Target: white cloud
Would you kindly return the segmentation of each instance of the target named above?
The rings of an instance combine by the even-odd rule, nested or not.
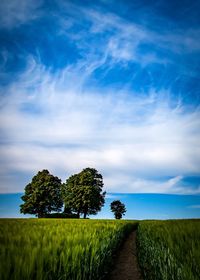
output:
[[[26,72],[22,74],[20,79],[8,86],[1,102],[1,128],[2,134],[1,157],[1,171],[5,174],[11,172],[36,172],[41,169],[46,168],[64,179],[72,173],[77,172],[87,166],[96,167],[104,176],[106,189],[111,192],[149,192],[172,193],[196,193],[196,190],[182,186],[180,174],[184,176],[199,174],[200,164],[200,136],[199,127],[200,113],[198,109],[192,111],[185,110],[179,102],[175,107],[171,104],[168,91],[154,94],[152,89],[148,96],[139,96],[135,93],[124,90],[102,92],[100,88],[91,90],[84,86],[87,75],[81,80],[79,79],[82,69],[77,66],[76,70],[72,74],[70,68],[66,68],[63,72],[54,76],[45,70],[43,66],[30,59]],[[159,182],[142,178],[152,178],[159,176],[169,176],[173,178],[165,182]],[[14,184],[10,190],[15,190]]]
[[[126,175],[122,174],[112,174],[112,176],[104,178],[107,184],[110,188],[109,187],[109,192],[130,193],[149,193],[172,194],[200,194],[200,188],[195,189],[191,186],[184,186],[183,182],[182,181],[183,177],[181,176],[180,175],[167,180],[158,180],[138,178],[133,175],[130,173],[126,173]]]
[[[71,174],[87,166],[92,166],[98,169],[104,175],[106,190],[114,192],[149,192],[172,193],[196,193],[200,191],[182,185],[182,177],[195,175],[199,175],[200,165],[200,113],[199,108],[194,110],[183,107],[180,99],[176,105],[169,90],[155,91],[152,87],[147,95],[128,90],[129,85],[125,83],[124,88],[104,89],[100,87],[93,88],[90,84],[90,79],[95,70],[104,65],[108,72],[117,63],[133,61],[145,66],[153,62],[165,64],[169,62],[168,58],[160,58],[154,53],[138,54],[138,48],[140,44],[145,43],[180,54],[199,50],[199,30],[175,30],[173,35],[169,32],[161,34],[148,28],[129,21],[111,13],[104,13],[99,9],[92,9],[74,6],[71,2],[57,1],[64,7],[62,11],[66,18],[55,13],[55,18],[60,21],[61,30],[59,34],[67,36],[75,43],[81,52],[82,58],[72,65],[66,66],[64,70],[52,73],[30,56],[27,68],[16,81],[2,89],[3,93],[1,100],[0,127],[2,132],[1,143],[1,172],[4,176],[2,182],[3,190],[11,191],[20,190],[18,183],[12,178],[8,180],[9,172],[24,172],[29,174],[43,168],[48,168],[52,172],[64,179]],[[0,2],[2,9],[0,23],[2,27],[12,28],[40,16],[39,8],[42,1],[22,1],[19,6],[17,0]],[[84,25],[80,32],[74,33],[74,25]],[[168,180],[145,179],[154,177],[172,177]],[[3,56],[5,64],[8,55],[5,51]],[[96,40],[90,40],[94,35]]]
[[[157,57],[155,53],[139,54],[138,52],[138,48],[141,43],[156,43],[157,46],[160,41],[157,34],[133,22],[130,22],[112,13],[101,11],[101,9],[92,9],[80,7],[70,4],[66,4],[64,1],[63,6],[67,10],[71,12],[69,14],[74,16],[67,23],[67,32],[65,32],[66,28],[66,24],[62,17],[60,20],[60,24],[63,31],[72,41],[77,42],[77,48],[87,50],[86,55],[88,57],[95,51],[97,56],[102,56],[107,59],[111,58],[110,67],[112,67],[114,63],[133,61],[138,62],[144,66],[150,63],[160,63],[164,64],[169,61],[165,59]],[[68,26],[73,27],[78,23],[77,19],[81,16],[82,20],[80,24],[90,26],[89,29],[83,30],[78,34],[71,33]],[[90,38],[95,36],[95,41],[93,40],[92,48],[91,49]]]
[[[87,30],[75,35],[67,30],[66,35],[70,37],[73,41],[77,41],[77,47],[88,49],[92,52],[90,45],[90,38],[95,36],[96,42],[96,47],[94,47],[95,42],[93,42],[92,48],[99,52],[106,53],[107,57],[111,57],[113,63],[132,61],[139,63],[143,66],[153,63],[160,63],[164,65],[168,63],[175,63],[169,54],[182,55],[189,54],[200,51],[200,46],[199,39],[200,29],[189,28],[183,29],[179,29],[174,27],[173,31],[169,29],[162,32],[158,31],[152,26],[137,24],[134,20],[130,21],[116,14],[103,10],[99,7],[91,8],[86,8],[67,3],[67,7],[65,2],[61,1],[62,5],[66,11],[68,10],[72,16],[70,24],[72,26],[78,23],[77,19],[81,16],[82,20],[80,24],[82,25],[86,24]],[[139,53],[139,48],[142,43],[150,46],[146,52]],[[163,54],[167,52],[167,55],[162,57],[156,52],[154,48],[164,50]],[[147,18],[154,17],[157,15],[146,14]],[[61,28],[65,29],[65,24],[62,24],[63,20],[61,17]],[[166,27],[166,22],[164,21],[159,23],[165,27]]]
[[[106,193],[106,198],[108,199],[112,199],[116,200],[125,198],[127,196],[123,194],[124,195],[115,194],[117,195],[114,194]]]
[[[199,209],[200,209],[200,205],[190,205],[192,206],[188,206],[188,208]]]
[[[0,3],[0,26],[7,29],[13,28],[32,20],[33,20],[39,17],[40,13],[39,9],[38,9],[41,5],[42,4],[42,0],[29,0],[31,1],[23,0],[1,0]]]

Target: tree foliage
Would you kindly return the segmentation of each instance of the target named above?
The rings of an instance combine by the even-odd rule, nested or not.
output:
[[[73,210],[72,211],[77,213],[78,215],[83,214],[85,219],[88,214],[97,214],[98,211],[100,211],[105,202],[105,194],[107,193],[102,191],[103,185],[103,178],[101,174],[99,174],[97,170],[92,168],[84,168],[80,173],[72,175],[68,178],[63,186],[63,195],[65,204],[65,208],[66,207]]]
[[[26,214],[34,214],[39,217],[43,217],[52,211],[61,211],[63,204],[61,193],[61,180],[57,177],[50,174],[48,170],[44,170],[38,172],[32,179],[31,183],[28,184],[25,188],[25,194],[21,198],[24,202],[24,204],[20,205],[20,212]]]
[[[125,215],[126,209],[124,204],[120,202],[122,201],[119,200],[114,200],[110,205],[112,213],[113,212],[116,219],[121,219],[123,214],[124,215]]]

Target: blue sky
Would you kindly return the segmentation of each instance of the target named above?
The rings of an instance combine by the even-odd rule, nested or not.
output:
[[[102,0],[96,1],[82,1],[2,0],[0,4],[0,97],[0,129],[1,133],[0,146],[0,193],[16,193],[23,192],[24,187],[38,171],[45,168],[64,181],[70,175],[86,167],[94,167],[103,175],[105,187],[108,193],[152,193],[182,195],[192,195],[195,201],[192,205],[200,205],[196,200],[200,192],[200,81],[199,77],[200,63],[200,1],[153,1],[149,0],[123,1]]]
[[[141,219],[139,220],[148,219],[164,219],[200,218],[200,207],[199,203],[200,197],[199,195],[180,195],[158,194],[120,194],[112,193],[107,194],[104,206],[98,214],[90,216],[90,218],[107,219],[113,219],[114,217],[113,213],[110,210],[110,203],[114,200],[119,200],[125,204],[127,212],[123,218],[128,219]],[[21,199],[22,193],[15,194],[0,194],[0,217],[3,218],[31,218],[35,216],[25,214],[27,215],[20,214],[19,205],[23,203]]]

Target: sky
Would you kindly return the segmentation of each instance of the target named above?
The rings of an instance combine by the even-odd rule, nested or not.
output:
[[[126,212],[122,219],[144,220],[145,219],[159,219],[163,220],[170,219],[175,219],[200,218],[200,207],[199,203],[200,197],[199,195],[181,195],[159,194],[131,194],[125,193],[121,194],[117,193],[111,193],[106,195],[105,204],[97,215],[90,215],[89,218],[94,219],[113,219],[114,215],[110,209],[110,205],[113,200],[119,200],[125,204]],[[26,214],[27,215],[20,214],[19,205],[22,204],[21,196],[24,195],[21,193],[15,193],[11,194],[0,194],[0,218],[33,218],[35,216]]]
[[[64,181],[72,174],[76,173],[87,167],[94,167],[103,175],[105,190],[110,194],[122,195],[131,194],[161,194],[168,198],[187,197],[191,203],[185,207],[199,216],[200,194],[200,83],[199,75],[200,65],[200,1],[124,0],[115,1],[111,0],[83,1],[56,0],[52,1],[32,0],[1,0],[0,5],[0,139],[0,186],[1,202],[7,194],[22,193],[26,185],[39,170],[46,169]],[[193,204],[190,197],[194,199]]]

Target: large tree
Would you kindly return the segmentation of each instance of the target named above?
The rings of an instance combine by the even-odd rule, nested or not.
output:
[[[101,174],[99,174],[97,170],[93,168],[84,168],[80,173],[72,175],[68,178],[63,186],[63,194],[65,205],[65,207],[72,209],[72,211],[77,213],[79,218],[82,213],[85,219],[89,214],[97,214],[98,211],[100,211],[105,202],[105,194],[107,193],[102,191],[103,185],[103,178]]]
[[[110,208],[111,206],[111,211],[113,212],[116,219],[121,219],[122,217],[122,215],[124,215],[126,211],[125,205],[119,200],[115,200],[111,203]]]
[[[21,198],[24,202],[24,204],[20,205],[20,212],[26,214],[34,214],[40,218],[53,211],[61,211],[63,204],[61,193],[61,180],[57,177],[50,174],[48,170],[44,170],[38,172],[32,179],[32,180],[25,188],[25,194]]]

